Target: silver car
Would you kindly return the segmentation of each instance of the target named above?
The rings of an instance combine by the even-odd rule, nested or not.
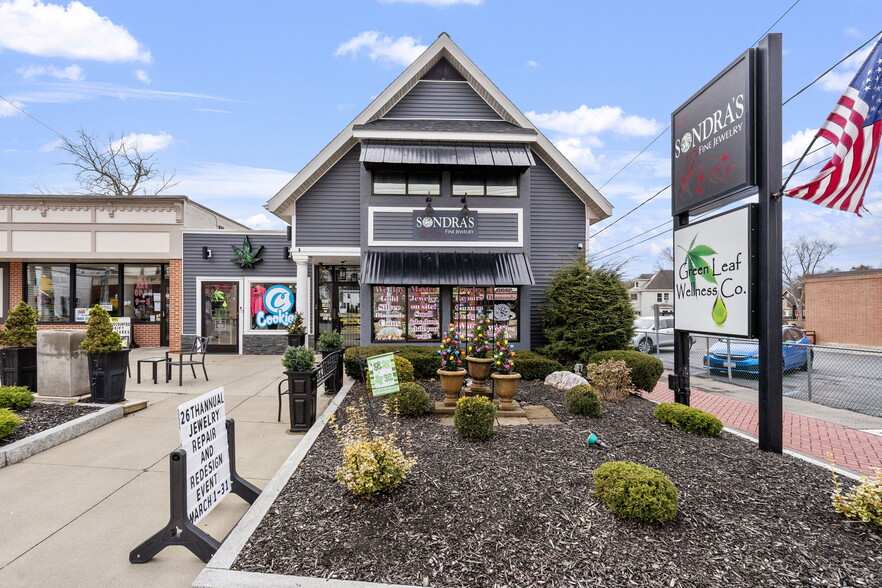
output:
[[[673,348],[674,344],[674,318],[671,316],[660,316],[657,329],[655,323],[655,318],[651,316],[639,317],[635,320],[635,334],[631,344],[639,351],[646,353],[651,353],[660,348],[664,348],[668,347]]]

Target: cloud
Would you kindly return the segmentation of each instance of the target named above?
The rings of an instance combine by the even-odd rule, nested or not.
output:
[[[468,5],[477,6],[483,4],[483,0],[379,0],[380,3],[389,4],[401,3],[402,4],[423,4],[435,7],[443,8],[456,5]]]
[[[198,198],[218,198],[249,199],[262,205],[268,200],[296,174],[292,172],[273,169],[259,168],[222,163],[208,162],[199,164],[185,172],[177,174],[175,179],[179,182],[176,191]]]
[[[63,139],[59,138],[45,144],[38,149],[38,151],[43,152],[50,152],[55,150],[63,145]]]
[[[53,82],[42,82],[32,87],[28,87],[26,92],[15,95],[14,99],[24,103],[65,103],[91,99],[97,97],[106,97],[120,99],[179,100],[208,100],[226,102],[237,102],[234,100],[216,96],[184,92],[151,90],[146,88],[131,88],[114,84],[97,82],[72,84]]]
[[[539,63],[533,60],[528,60],[526,63],[527,66],[533,68],[539,67]]]
[[[859,69],[874,48],[873,44],[845,60],[842,64],[819,80],[820,86],[825,90],[841,93],[843,93],[853,79]]]
[[[232,114],[232,111],[228,110],[208,108],[195,108],[196,111],[215,113],[222,114]]]
[[[341,56],[350,55],[354,58],[363,52],[373,61],[379,61],[383,63],[395,63],[406,66],[413,62],[428,46],[418,44],[417,40],[409,36],[395,38],[384,36],[379,31],[365,31],[342,44],[336,49],[334,56]]]
[[[167,147],[173,143],[173,136],[161,130],[158,135],[147,133],[143,133],[139,134],[133,133],[123,137],[114,144],[116,146],[123,142],[127,145],[136,147],[143,154],[159,151]]]
[[[283,229],[286,225],[278,217],[270,217],[263,213],[259,213],[250,217],[241,219],[235,219],[239,222],[254,229],[261,230]]]
[[[145,70],[136,70],[135,73],[136,78],[143,83],[148,84],[151,82],[150,78],[148,74]]]
[[[14,99],[10,100],[12,104],[4,100],[0,100],[0,118],[4,118],[18,115],[23,113],[18,109],[24,109],[24,104]]]
[[[795,133],[782,145],[782,160],[786,164],[801,157],[817,133],[817,129],[806,129]],[[830,143],[823,139],[813,145],[812,150],[817,149],[823,145],[824,147],[814,153],[807,155],[800,166],[800,168],[831,158],[831,151],[825,147],[832,147]],[[785,175],[790,173],[791,167],[786,170]]]
[[[32,66],[16,70],[26,81],[41,76],[48,76],[60,79],[65,79],[75,81],[81,81],[85,79],[85,74],[83,69],[78,65],[71,65],[62,69],[52,66]]]
[[[844,35],[855,38],[862,39],[866,36],[856,27],[846,27],[843,31]]]
[[[538,113],[530,111],[524,114],[539,127],[564,133],[577,135],[596,134],[607,131],[612,131],[619,134],[633,136],[646,136],[656,134],[662,127],[657,121],[633,115],[626,115],[621,107],[615,107],[606,105],[598,108],[590,108],[583,104],[579,108],[568,112],[555,110],[549,113]]]
[[[88,59],[107,62],[151,61],[151,55],[124,27],[114,24],[109,18],[101,16],[92,9],[74,0],[65,7],[54,4],[46,4],[40,0],[10,0],[0,3],[0,47],[32,55],[47,57],[60,57],[72,59]]]
[[[565,157],[579,169],[595,171],[599,169],[598,160],[591,148],[591,142],[590,138],[585,138],[571,137],[555,141],[554,144]]]

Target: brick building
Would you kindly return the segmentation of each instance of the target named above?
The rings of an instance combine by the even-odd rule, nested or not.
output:
[[[842,344],[869,347],[882,347],[882,269],[814,274],[806,277],[804,287],[806,315],[806,329],[816,331],[816,342],[828,344]]]

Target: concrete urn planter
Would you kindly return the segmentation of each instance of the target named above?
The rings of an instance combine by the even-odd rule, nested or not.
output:
[[[491,376],[494,381],[494,390],[501,400],[498,409],[502,411],[514,411],[516,408],[512,401],[517,393],[521,375],[517,373],[507,374],[493,373]]]
[[[454,407],[456,404],[463,386],[464,380],[467,372],[464,368],[456,371],[450,371],[439,369],[435,372],[439,375],[442,390],[445,395],[444,401],[444,406]]]
[[[472,384],[465,394],[469,396],[483,395],[492,399],[493,393],[491,389],[486,386],[486,381],[490,374],[494,360],[491,358],[479,358],[468,356],[466,358],[468,369],[468,374],[472,380]]]

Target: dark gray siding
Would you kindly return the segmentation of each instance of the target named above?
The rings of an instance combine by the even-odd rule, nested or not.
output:
[[[232,246],[241,247],[245,235],[233,233],[185,233],[183,239],[183,333],[192,334],[197,332],[197,319],[199,315],[196,278],[201,277],[238,279],[244,277],[294,277],[296,273],[296,264],[290,259],[284,258],[284,248],[289,245],[285,234],[271,235],[249,235],[249,241],[252,247],[264,246],[260,253],[262,261],[256,264],[254,269],[243,269],[237,264],[231,261],[235,256]],[[202,259],[202,247],[207,247],[212,250],[212,258]]]
[[[577,247],[579,242],[584,243],[586,230],[585,205],[545,164],[537,155],[537,164],[531,171],[531,184],[529,226],[531,244],[529,255],[536,285],[531,288],[530,306],[532,317],[531,326],[532,344],[534,348],[547,342],[542,333],[541,306],[544,302],[544,292],[550,282],[550,275],[563,264],[581,253]]]
[[[501,120],[500,116],[474,91],[468,83],[458,82],[420,81],[382,118],[391,119],[474,119]]]
[[[296,201],[296,220],[295,247],[358,247],[360,243],[360,224],[361,220],[360,199],[360,146],[355,146],[306,192]]]
[[[379,212],[374,214],[374,241],[411,241],[413,236],[413,213],[409,210],[401,213],[395,212]],[[514,214],[481,214],[478,219],[478,241],[505,242],[516,242],[518,235],[518,215]],[[467,246],[469,242],[463,241],[463,246]]]

